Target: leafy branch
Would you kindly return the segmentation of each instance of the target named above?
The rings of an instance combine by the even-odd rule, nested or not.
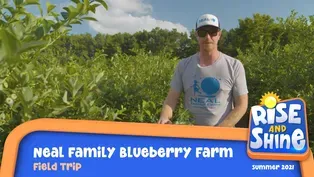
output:
[[[107,4],[102,0],[72,0],[75,4],[63,8],[65,11],[58,13],[54,10],[56,6],[47,1],[46,4],[46,16],[44,17],[41,5],[38,0],[14,0],[14,6],[10,5],[7,0],[0,0],[0,63],[5,61],[9,63],[15,63],[19,61],[23,53],[28,52],[35,49],[35,53],[32,55],[36,55],[50,46],[60,38],[60,37],[69,32],[74,24],[82,24],[83,20],[96,21],[98,20],[88,15],[96,12],[97,7],[101,6],[108,10]],[[41,16],[37,17],[26,10],[26,6],[30,5],[37,5],[40,11]]]

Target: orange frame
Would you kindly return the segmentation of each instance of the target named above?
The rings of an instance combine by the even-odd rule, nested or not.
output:
[[[209,127],[203,126],[179,125],[166,125],[142,123],[129,123],[102,121],[78,120],[56,119],[43,118],[40,119],[29,121],[18,126],[10,133],[5,143],[3,155],[2,164],[0,171],[0,177],[14,177],[15,166],[18,153],[19,143],[26,135],[35,131],[71,132],[82,133],[107,134],[129,135],[142,136],[155,136],[168,137],[191,138],[213,139],[220,140],[233,140],[248,141],[248,129],[246,128]],[[313,154],[310,150],[310,156],[305,160],[300,162],[301,172],[302,177],[314,177],[314,172],[313,168],[314,166]]]

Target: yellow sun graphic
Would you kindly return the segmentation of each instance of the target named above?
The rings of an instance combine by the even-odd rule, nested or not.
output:
[[[263,105],[264,105],[268,108],[270,109],[275,107],[278,102],[280,101],[279,96],[276,95],[276,93],[270,92],[266,93],[265,93],[260,100],[261,100],[260,104]]]

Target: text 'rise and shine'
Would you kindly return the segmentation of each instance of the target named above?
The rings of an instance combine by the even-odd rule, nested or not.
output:
[[[274,147],[277,149],[290,149],[292,145],[294,149],[299,150],[303,149],[306,142],[304,132],[300,128],[296,128],[291,134],[285,133],[287,130],[287,126],[282,124],[287,123],[291,125],[298,125],[302,124],[302,120],[299,116],[298,112],[302,110],[302,106],[299,104],[294,104],[278,103],[275,108],[266,109],[261,106],[253,106],[251,110],[252,118],[253,123],[255,127],[251,130],[251,134],[256,140],[254,143],[251,139],[250,146],[251,148],[256,149],[262,148],[267,149],[274,149]],[[265,127],[265,125],[270,125],[268,132],[264,132],[264,129],[261,127]],[[289,111],[285,111],[286,108]],[[286,146],[283,145],[286,144]]]

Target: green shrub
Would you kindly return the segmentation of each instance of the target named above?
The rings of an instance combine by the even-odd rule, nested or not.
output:
[[[0,0],[0,63],[1,67],[0,74],[0,129],[1,133],[0,140],[1,149],[0,147],[1,157],[4,142],[7,135],[15,126],[21,123],[37,117],[52,117],[59,114],[67,107],[59,107],[58,103],[60,100],[59,95],[62,95],[61,100],[66,102],[66,98],[67,91],[63,88],[67,88],[74,100],[72,104],[79,104],[75,99],[76,94],[81,88],[81,83],[76,82],[78,77],[71,75],[64,77],[67,72],[71,71],[71,66],[61,67],[58,59],[52,57],[42,58],[41,53],[45,51],[56,41],[62,36],[66,35],[70,30],[72,24],[79,24],[85,20],[96,20],[88,16],[90,12],[95,13],[96,7],[101,6],[107,9],[107,4],[102,0],[85,1],[73,0],[75,6],[71,5],[64,8],[65,11],[59,14],[53,11],[56,6],[46,1],[46,14],[44,15],[42,7],[38,0],[15,0],[12,5],[6,0]],[[38,5],[41,15],[37,17],[26,10],[28,5]],[[46,104],[52,107],[47,109]],[[68,107],[73,105],[66,105]],[[87,111],[82,108],[81,110]]]
[[[267,40],[261,36],[260,41],[251,44],[252,47],[243,52],[239,50],[239,54],[238,58],[244,63],[246,70],[248,86],[250,92],[249,97],[249,106],[259,104],[259,100],[264,93],[269,92],[275,92],[282,99],[288,99],[296,97],[301,97],[306,103],[306,109],[311,147],[314,148],[313,142],[314,138],[314,78],[312,77],[314,69],[314,59],[313,50],[314,42],[313,38],[314,34],[314,18],[310,18],[311,22],[310,24],[302,17],[297,18],[293,15],[285,20],[280,21],[280,25],[282,29],[286,29],[283,33],[283,35],[278,36],[277,40]]]

